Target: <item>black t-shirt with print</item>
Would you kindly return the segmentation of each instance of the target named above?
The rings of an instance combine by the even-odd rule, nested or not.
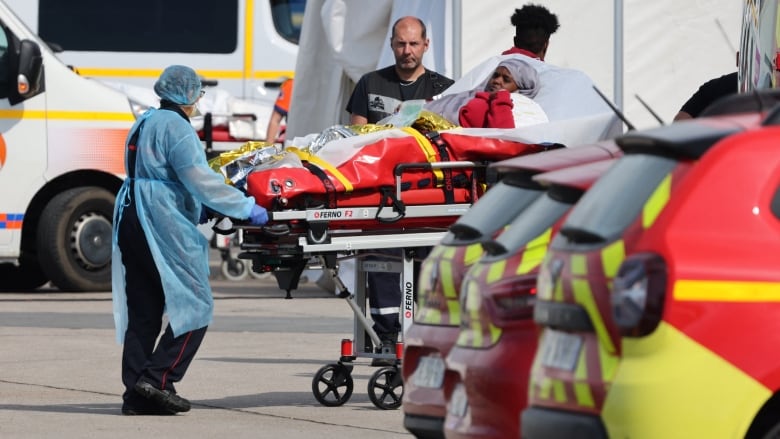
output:
[[[435,72],[428,70],[415,81],[411,83],[404,83],[398,76],[393,65],[385,68],[365,74],[358,82],[351,96],[346,108],[346,112],[366,117],[369,123],[375,123],[395,113],[403,101],[415,99],[430,99],[446,90],[454,81]]]

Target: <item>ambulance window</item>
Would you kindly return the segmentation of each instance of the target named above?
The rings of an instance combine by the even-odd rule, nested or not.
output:
[[[134,0],[130,2],[116,2],[101,0],[39,0],[38,30],[42,39],[58,44],[63,50],[76,51],[140,52],[233,53],[238,47],[236,27],[239,20],[238,0]]]
[[[555,241],[556,246],[565,237],[571,243],[597,243],[604,244],[618,238],[640,214],[646,202],[661,182],[676,166],[677,162],[671,158],[641,154],[634,154],[623,156],[611,169],[588,190],[573,209],[561,229]]]
[[[282,37],[291,42],[297,44],[299,40],[306,0],[270,0],[271,6],[272,16],[275,28]]]
[[[5,98],[9,96],[9,86],[10,68],[8,52],[9,50],[9,40],[4,27],[0,27],[0,98]]]

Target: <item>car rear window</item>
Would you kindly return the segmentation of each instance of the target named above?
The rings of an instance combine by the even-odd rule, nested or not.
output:
[[[674,168],[678,162],[672,158],[641,154],[624,156],[600,179],[585,194],[573,209],[553,242],[554,246],[603,243],[617,239],[641,212],[645,203],[660,183]]]
[[[494,256],[501,258],[518,251],[532,240],[539,236],[547,229],[551,227],[564,215],[567,210],[571,208],[572,204],[553,199],[547,193],[539,198],[516,218],[509,226],[496,240],[502,251]]]
[[[543,188],[537,184],[536,188],[515,186],[502,181],[487,191],[472,208],[450,227],[452,234],[447,236],[453,242],[443,242],[450,245],[457,244],[462,245],[492,238],[493,234],[511,221],[523,210],[543,193]]]

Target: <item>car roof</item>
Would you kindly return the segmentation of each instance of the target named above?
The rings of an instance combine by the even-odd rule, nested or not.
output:
[[[716,100],[701,112],[700,117],[707,117],[721,115],[743,113],[759,113],[780,105],[780,90],[776,89],[762,89],[747,93],[737,93],[724,96]]]
[[[520,172],[531,173],[541,173],[585,163],[608,159],[620,154],[620,149],[612,139],[600,142],[571,147],[555,149],[516,157],[491,164],[490,168],[501,174]]]
[[[617,138],[616,143],[627,154],[642,153],[646,154],[663,155],[677,158],[698,159],[719,141],[727,137],[752,127],[759,127],[762,115],[755,113],[743,114],[685,120],[676,122],[672,124],[640,131],[631,131]]]
[[[545,186],[567,186],[585,191],[617,161],[617,158],[613,158],[565,168],[536,175],[534,180]]]

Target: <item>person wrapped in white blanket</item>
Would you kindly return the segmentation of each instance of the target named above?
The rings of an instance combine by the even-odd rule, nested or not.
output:
[[[534,67],[518,56],[502,60],[488,77],[483,80],[479,87],[472,90],[446,95],[425,104],[424,109],[438,114],[454,124],[470,128],[514,128],[548,122],[548,118],[541,106],[533,101],[540,88],[539,75]]]

